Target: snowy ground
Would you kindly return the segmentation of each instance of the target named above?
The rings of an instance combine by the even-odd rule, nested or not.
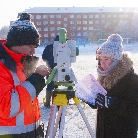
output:
[[[95,51],[98,47],[100,45],[94,44],[90,44],[92,45],[80,46],[79,47],[79,56],[76,57],[76,62],[72,64],[72,68],[78,81],[82,79],[84,77],[89,74],[91,74],[96,77],[97,77],[96,69],[97,63],[95,55]],[[79,111],[76,105],[68,105],[67,108],[66,112],[65,123],[63,133],[64,138],[91,138],[91,137]],[[45,126],[45,132],[47,127],[49,117],[50,109],[47,108],[43,106],[43,98],[45,98],[45,87],[42,92],[39,95],[39,100],[41,109],[42,119],[43,122]],[[124,50],[126,51],[130,51],[132,54],[132,58],[134,62],[134,68],[136,73],[138,73],[138,44],[134,44],[130,45],[124,45]],[[83,110],[93,130],[95,129],[96,110],[92,109],[87,105],[82,105]],[[40,57],[43,51],[44,47],[40,47],[36,49],[36,55]],[[41,58],[40,59],[39,64],[44,64]]]

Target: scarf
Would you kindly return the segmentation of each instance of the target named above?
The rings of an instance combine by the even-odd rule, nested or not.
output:
[[[102,76],[106,76],[118,65],[119,61],[120,60],[113,60],[113,61],[110,66],[109,66],[107,70],[104,71],[99,64],[99,66],[98,66],[97,70],[98,74]]]

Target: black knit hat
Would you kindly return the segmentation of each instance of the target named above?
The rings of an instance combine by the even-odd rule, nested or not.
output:
[[[6,46],[10,48],[10,47],[14,46],[31,45],[36,45],[36,47],[39,46],[40,42],[40,36],[33,22],[31,22],[31,15],[27,13],[21,13],[20,16],[20,18],[14,22],[13,23],[10,27],[7,37],[7,39]]]

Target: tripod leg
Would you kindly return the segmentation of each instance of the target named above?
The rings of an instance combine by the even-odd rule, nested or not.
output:
[[[59,137],[57,138],[62,138],[64,126],[65,120],[66,106],[62,106],[62,113],[60,125],[59,132]]]
[[[46,134],[46,138],[51,138],[52,138],[54,127],[55,120],[56,118],[57,106],[53,106],[50,113],[50,118],[49,119],[48,126]],[[48,137],[48,136],[49,136],[50,137]]]
[[[83,110],[81,106],[80,102],[77,101],[79,101],[75,96],[74,100],[81,115],[82,116],[85,123],[91,136],[93,137],[91,138],[96,138],[96,137],[92,129],[91,128],[90,124],[89,123]]]
[[[96,120],[95,118],[95,134],[96,136],[97,126],[97,110],[96,108],[95,116]]]
[[[57,117],[54,130],[53,137],[57,136],[56,135],[57,130],[60,120],[62,112],[62,107],[60,106]]]

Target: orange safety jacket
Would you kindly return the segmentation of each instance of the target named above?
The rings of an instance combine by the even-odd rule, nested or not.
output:
[[[0,60],[0,135],[9,134],[19,134],[28,132],[32,131],[39,126],[40,112],[40,110],[38,100],[36,94],[36,90],[34,86],[27,80],[23,72],[24,67],[22,62],[20,62],[22,58],[23,57],[27,55],[23,54],[18,54],[14,52],[7,48],[4,44],[5,41],[1,41],[1,46],[4,51],[8,54],[11,59],[15,61],[16,65],[16,72],[14,72],[5,66],[4,61],[4,59]]]

